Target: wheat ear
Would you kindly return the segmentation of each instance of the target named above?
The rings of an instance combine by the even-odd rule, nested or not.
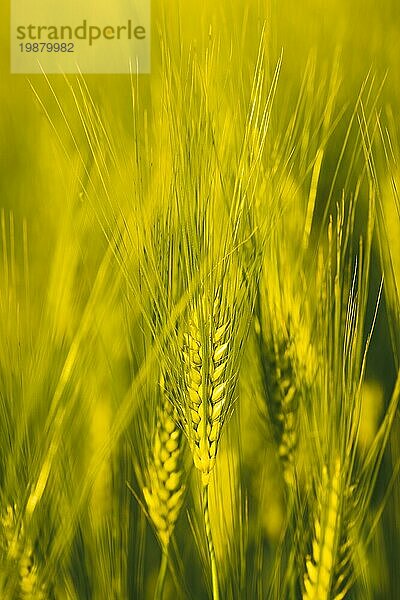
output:
[[[227,392],[228,384],[229,352],[230,348],[229,336],[230,332],[229,321],[221,310],[218,298],[209,306],[204,298],[201,305],[203,312],[194,310],[189,321],[189,329],[185,337],[185,348],[183,352],[189,409],[186,417],[189,428],[189,441],[195,466],[201,474],[202,490],[202,504],[204,521],[212,573],[213,599],[218,600],[219,594],[217,568],[209,514],[208,486],[211,472],[215,464],[221,429],[228,406]],[[198,322],[203,318],[203,323]]]
[[[229,358],[229,322],[220,320],[219,300],[213,303],[213,312],[208,320],[209,330],[208,349],[202,340],[198,315],[193,311],[189,324],[189,330],[185,337],[184,361],[186,368],[186,377],[187,391],[190,411],[188,417],[190,431],[188,436],[196,468],[201,472],[203,486],[208,486],[210,474],[215,464],[217,450],[223,419],[227,405],[227,380],[226,376]]]
[[[18,578],[19,596],[20,600],[45,600],[46,596],[43,585],[42,587],[39,581],[34,556],[33,549],[31,541],[27,538],[23,524],[18,524],[16,518],[16,508],[9,505],[5,516],[1,519],[1,523],[3,531],[3,536],[7,553],[8,560],[17,566],[18,574]]]
[[[152,452],[149,462],[149,484],[143,491],[148,508],[150,517],[154,525],[163,548],[167,549],[182,505],[185,486],[182,483],[182,469],[181,464],[182,458],[181,453],[182,433],[174,417],[174,409],[165,392],[164,382],[162,378],[160,385],[161,389],[162,401],[158,409],[157,421],[153,444]]]
[[[329,600],[331,591],[336,562],[336,549],[338,545],[340,529],[340,516],[341,472],[340,461],[336,460],[334,474],[329,478],[326,465],[323,469],[319,515],[314,524],[315,534],[312,547],[312,556],[306,560],[306,572],[304,578],[304,587],[303,600]],[[332,600],[343,600],[345,592],[339,592]]]
[[[149,480],[148,485],[143,491],[149,514],[158,535],[162,548],[162,557],[155,594],[157,600],[162,598],[165,578],[168,564],[168,549],[170,541],[183,501],[185,486],[182,482],[183,475],[182,468],[182,432],[178,426],[173,406],[169,400],[164,377],[161,377],[160,385],[162,402],[158,408],[156,427],[148,469]]]
[[[274,348],[270,355],[269,366],[269,379],[271,408],[270,412],[273,424],[279,457],[282,462],[285,479],[287,483],[293,483],[294,454],[296,449],[298,440],[297,427],[297,415],[300,393],[293,364],[292,347],[290,341],[284,339],[274,343]]]

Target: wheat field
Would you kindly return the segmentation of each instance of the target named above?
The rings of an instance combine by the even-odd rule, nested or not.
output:
[[[400,198],[400,125],[400,10],[395,0],[356,2],[307,0],[300,6],[291,0],[185,3],[181,0],[152,1],[152,70],[148,75],[9,75],[8,6],[1,7],[0,177],[0,599],[9,600],[298,600],[400,600]]]

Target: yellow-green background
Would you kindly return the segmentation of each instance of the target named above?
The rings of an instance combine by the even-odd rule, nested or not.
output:
[[[363,82],[370,71],[376,79],[376,90],[385,79],[378,104],[380,112],[392,111],[396,123],[400,100],[400,7],[396,0],[371,1],[322,0],[259,2],[255,0],[227,2],[162,2],[152,1],[152,74],[139,76],[140,104],[147,108],[150,121],[152,117],[152,99],[160,87],[161,63],[159,30],[167,30],[172,60],[178,59],[180,45],[185,53],[191,45],[200,49],[208,43],[210,35],[220,40],[219,56],[212,89],[218,90],[218,78],[222,80],[232,44],[234,56],[241,57],[237,64],[238,87],[249,85],[262,29],[265,25],[269,60],[272,68],[283,49],[283,61],[274,111],[277,120],[281,107],[288,115],[295,103],[309,58],[314,55],[318,78],[329,72],[338,61],[341,84],[338,95],[337,106],[353,106]],[[78,194],[76,154],[50,88],[43,76],[9,75],[9,12],[7,4],[3,2],[1,8],[0,77],[0,208],[13,212],[16,224],[25,219],[28,225],[33,297],[41,301],[40,288],[47,280],[54,249],[68,218],[68,206]],[[88,75],[86,79],[92,94],[110,128],[121,142],[122,147],[130,148],[132,143],[132,115],[129,76]],[[383,316],[378,322],[369,360],[368,376],[379,389],[389,390],[393,380],[393,362],[385,320]],[[391,538],[395,524],[399,526],[395,501],[385,524],[388,563],[386,576],[398,580],[397,556],[400,546],[398,537]],[[60,76],[49,76],[50,81],[73,129],[78,121],[74,104],[66,81]],[[324,175],[319,187],[321,203],[329,187],[338,150],[333,142],[328,150]],[[31,87],[35,89],[72,159],[65,159],[61,145]],[[103,248],[101,232],[94,231],[84,239],[92,247]],[[380,277],[377,257],[373,264],[373,279],[377,285]],[[88,256],[88,269],[97,255],[84,248],[83,254]],[[340,140],[346,125],[339,124],[333,140]],[[393,600],[400,597],[399,584],[390,587]],[[226,96],[222,99],[225,105],[238,98]],[[95,228],[95,221],[89,221],[88,229]]]

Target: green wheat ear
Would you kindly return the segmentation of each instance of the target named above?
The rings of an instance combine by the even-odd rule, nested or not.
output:
[[[182,482],[183,477],[182,466],[182,432],[178,426],[174,409],[168,398],[164,376],[162,376],[160,386],[162,400],[157,410],[157,422],[154,436],[152,452],[149,460],[148,471],[148,486],[144,488],[143,492],[150,516],[164,550],[167,550],[183,501],[185,486]]]
[[[341,490],[341,463],[337,459],[333,474],[329,478],[327,467],[323,468],[319,505],[319,513],[314,525],[314,537],[312,547],[312,556],[306,560],[306,572],[304,578],[304,587],[303,600],[330,600],[336,566],[336,558],[341,526],[340,520],[341,510],[340,506]],[[342,600],[346,592],[340,592],[334,596],[333,600]]]
[[[310,387],[312,379],[317,369],[317,363],[311,343],[308,328],[299,320],[287,318],[286,326],[280,326],[274,322],[267,336],[264,328],[261,328],[260,321],[256,318],[255,329],[259,346],[265,401],[262,406],[262,412],[267,420],[271,423],[275,443],[286,483],[291,486],[294,482],[294,474],[299,437],[299,408],[304,401]]]
[[[189,328],[185,335],[185,345],[183,353],[189,410],[187,416],[187,422],[189,429],[188,437],[195,466],[201,473],[203,486],[208,486],[210,474],[215,464],[218,445],[224,416],[228,407],[227,396],[227,372],[229,365],[229,344],[230,326],[229,321],[220,309],[220,301],[216,298],[207,314],[203,315],[193,311],[189,320]],[[207,304],[203,299],[203,308],[207,311]],[[200,321],[203,317],[205,321],[202,327]],[[203,328],[206,334],[202,333]]]
[[[44,587],[39,580],[37,567],[35,560],[33,548],[31,540],[26,535],[23,523],[18,525],[16,515],[16,508],[9,505],[7,508],[6,514],[2,517],[1,522],[3,537],[3,543],[5,547],[7,558],[13,571],[18,574],[18,583],[19,593],[18,598],[21,600],[46,600],[47,596]]]
[[[201,495],[203,515],[211,567],[213,596],[214,600],[219,600],[219,587],[217,566],[209,512],[209,486],[210,476],[215,464],[222,427],[231,404],[235,365],[234,350],[232,346],[232,321],[227,310],[223,309],[218,295],[210,296],[204,294],[191,307],[184,336],[184,343],[182,351],[184,368],[184,386],[182,420],[189,443],[195,467],[201,475],[202,490]]]
[[[273,423],[274,433],[278,448],[279,457],[282,462],[285,480],[290,483],[293,477],[294,455],[298,441],[297,413],[301,394],[294,371],[293,360],[293,346],[289,340],[284,339],[274,343],[274,349],[269,353],[268,368],[270,374],[269,381],[271,392],[270,396],[271,408],[270,412]]]

